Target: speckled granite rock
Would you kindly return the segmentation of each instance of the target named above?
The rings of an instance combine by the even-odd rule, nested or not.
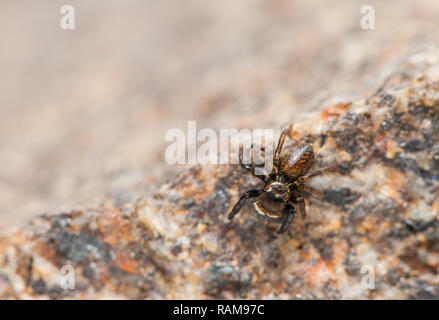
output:
[[[289,232],[277,236],[278,223],[258,217],[249,204],[230,224],[226,219],[226,214],[242,192],[261,183],[244,173],[239,166],[194,166],[155,192],[125,209],[107,207],[40,217],[18,231],[0,236],[0,298],[99,298],[200,299],[209,298],[304,299],[317,298],[332,299],[347,298],[372,299],[439,298],[439,52],[433,51],[413,56],[369,98],[332,105],[319,113],[310,114],[308,120],[296,124],[300,139],[313,144],[317,157],[315,167],[334,161],[338,162],[337,170],[313,181],[313,185],[325,193],[322,199],[307,198],[308,216],[305,221],[298,217]],[[75,290],[61,289],[59,269],[65,265],[72,265],[75,271]],[[362,289],[363,270],[374,270],[374,289]]]

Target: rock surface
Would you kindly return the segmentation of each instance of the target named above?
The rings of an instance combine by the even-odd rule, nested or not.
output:
[[[277,236],[278,223],[259,217],[249,203],[232,222],[227,222],[226,215],[241,193],[260,184],[258,180],[249,176],[238,166],[194,166],[165,184],[157,191],[124,208],[107,205],[101,207],[38,217],[20,230],[0,235],[0,298],[92,298],[203,299],[207,298],[298,299],[372,299],[439,298],[439,52],[432,50],[412,57],[399,69],[370,97],[334,104],[295,125],[298,140],[313,144],[316,155],[315,168],[334,161],[338,163],[336,171],[313,180],[312,185],[324,192],[321,199],[307,198],[307,219],[298,218],[287,233]],[[60,285],[60,269],[67,264],[74,268],[75,289],[62,289]]]
[[[163,184],[168,177],[167,171],[176,171],[175,166],[167,166],[163,158],[166,143],[163,139],[168,128],[186,128],[188,120],[196,120],[198,128],[280,128],[294,116],[294,122],[302,122],[301,116],[343,100],[369,96],[406,57],[439,42],[439,2],[435,0],[403,0],[371,1],[376,13],[375,30],[361,28],[362,8],[368,2],[360,0],[319,0],[318,4],[308,0],[233,0],[211,1],[200,0],[128,1],[122,8],[119,0],[99,0],[91,1],[72,0],[68,3],[77,8],[78,28],[73,32],[65,32],[59,28],[60,3],[53,1],[26,2],[22,1],[0,1],[0,37],[8,47],[0,53],[0,197],[0,232],[14,226],[20,226],[44,212],[68,211],[80,207],[96,207],[106,198],[116,199],[119,206],[130,201],[131,193],[143,195]]]

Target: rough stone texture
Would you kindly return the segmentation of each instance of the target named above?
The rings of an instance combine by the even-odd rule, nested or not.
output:
[[[188,120],[196,120],[198,128],[279,128],[293,117],[300,123],[308,113],[347,99],[369,96],[407,55],[421,51],[432,43],[439,43],[439,0],[390,0],[382,1],[346,0],[231,0],[212,1],[200,0],[126,0],[122,7],[119,0],[22,1],[2,0],[0,4],[0,37],[5,46],[0,55],[0,232],[12,226],[20,226],[44,212],[68,211],[80,207],[95,207],[106,198],[116,199],[118,206],[130,202],[131,194],[143,195],[167,181],[166,172],[179,170],[173,166],[167,166],[163,156],[166,145],[164,134],[170,128],[186,128]],[[76,7],[77,27],[73,32],[59,28],[60,8],[67,3]],[[362,5],[374,5],[376,17],[374,30],[365,30],[360,27]]]
[[[0,237],[0,298],[138,298],[159,299],[189,298],[324,299],[354,298],[364,299],[439,298],[439,219],[439,52],[433,49],[413,56],[390,76],[370,97],[331,105],[321,112],[316,112],[294,126],[299,132],[298,140],[312,143],[317,156],[315,168],[334,161],[338,163],[337,170],[313,181],[312,185],[322,190],[324,195],[321,199],[307,198],[307,219],[298,218],[287,234],[275,234],[279,224],[256,215],[249,203],[230,224],[225,215],[243,191],[261,184],[258,180],[250,177],[238,166],[194,166],[163,185],[155,192],[121,208],[107,204],[97,209],[88,209],[38,217],[25,227]],[[75,268],[76,290],[62,290],[59,284],[59,269],[67,263]],[[362,268],[374,267],[375,289],[365,290],[361,288]]]

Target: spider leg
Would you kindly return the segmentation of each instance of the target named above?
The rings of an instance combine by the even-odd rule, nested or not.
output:
[[[243,163],[242,154],[242,146],[240,147],[239,154],[239,162],[242,168],[244,168],[247,172],[256,177],[260,179],[265,182],[267,181],[267,177],[263,175],[255,175],[255,169],[253,159],[253,144],[252,147],[252,155],[251,164],[245,164]],[[265,152],[265,148],[261,147],[261,151]]]
[[[273,161],[275,163],[277,163],[279,160],[280,156],[283,146],[285,138],[287,134],[291,128],[291,126],[284,130],[283,130],[278,141],[278,143],[274,154]]]
[[[337,165],[335,164],[332,165],[324,168],[318,169],[316,170],[308,173],[302,177],[302,180],[305,181],[319,175],[324,174],[329,171],[331,171],[335,169]]]
[[[251,173],[251,165],[249,164],[245,164],[243,163],[242,154],[243,153],[242,146],[240,146],[239,153],[238,158],[239,156],[239,162],[240,166],[246,170],[247,172]]]
[[[298,197],[297,201],[299,206],[299,211],[303,219],[307,218],[306,217],[306,211],[304,199],[303,197]]]
[[[284,210],[285,210],[285,217],[280,228],[277,232],[279,234],[285,232],[289,227],[294,220],[295,216],[295,210],[293,205],[289,204],[287,204],[287,205]]]
[[[265,147],[263,146],[259,146],[261,151],[264,153],[265,153]],[[253,148],[253,144],[251,144],[252,149]]]
[[[323,195],[323,193],[322,192],[311,187],[306,185],[303,185],[302,188],[302,190],[311,194],[317,197],[322,197]]]
[[[261,192],[261,191],[254,189],[246,192],[242,195],[231,211],[228,216],[228,219],[233,219],[233,218],[240,210],[243,206],[246,200],[250,198],[254,198],[259,196]]]
[[[293,131],[293,125],[290,125],[289,127],[283,130],[278,141],[278,144],[276,149],[274,153],[273,160],[275,166],[278,165],[281,153],[284,143],[285,139],[287,135],[292,139],[292,136],[296,134],[298,132]]]

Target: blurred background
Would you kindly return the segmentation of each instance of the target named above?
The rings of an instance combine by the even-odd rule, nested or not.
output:
[[[277,128],[291,120],[298,120],[333,103],[353,96],[364,97],[373,92],[389,74],[389,70],[408,55],[435,45],[439,36],[439,1],[356,1],[224,0],[220,1],[186,0],[113,1],[1,0],[0,8],[0,229],[18,225],[35,215],[84,206],[96,206],[110,200],[120,205],[132,198],[152,190],[181,167],[169,167],[164,160],[166,129],[177,127],[186,131],[188,120],[196,120],[198,128]],[[60,26],[60,9],[65,3],[75,7],[76,30],[62,30]],[[375,30],[363,30],[360,25],[361,6],[371,4],[375,10]]]

